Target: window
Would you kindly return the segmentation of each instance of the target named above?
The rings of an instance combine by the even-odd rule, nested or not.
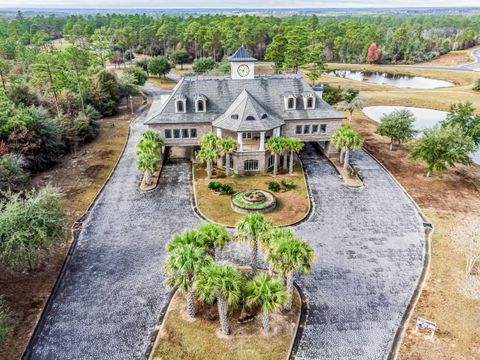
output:
[[[189,138],[189,129],[183,129],[181,130],[182,132],[182,138]]]
[[[226,165],[226,156],[223,156],[222,159],[222,165],[225,169]],[[234,157],[230,156],[230,164],[229,168],[232,169],[233,169],[233,158]]]
[[[289,97],[287,103],[287,109],[295,109],[295,99],[293,97]]]
[[[274,166],[275,157],[272,155],[268,158],[267,163],[267,167],[270,168]]]
[[[174,129],[173,132],[174,138],[178,139],[179,137],[180,139],[180,130],[178,129]]]
[[[303,129],[303,133],[305,134],[309,134],[310,132],[310,125],[304,125]]]
[[[321,124],[320,126],[320,130],[319,132],[323,134],[327,133],[326,132],[326,128],[328,126],[325,124]]]
[[[184,113],[185,111],[185,101],[183,100],[177,100],[176,103],[176,112],[179,113]]]
[[[166,139],[168,139],[172,138],[172,130],[170,129],[165,129],[164,131],[164,135]]]
[[[244,170],[247,171],[254,171],[258,170],[258,160],[245,160],[244,163]]]
[[[261,119],[264,119],[268,117],[268,116],[265,112],[263,115],[262,113]]]
[[[296,134],[301,134],[302,132],[302,125],[297,125],[295,131]]]
[[[192,138],[196,138],[197,136],[197,129],[195,128],[191,128],[190,131],[190,137]]]
[[[204,110],[204,104],[203,100],[198,100],[197,103],[197,112],[203,112]]]
[[[313,109],[314,107],[314,101],[313,97],[308,97],[306,105],[307,110],[308,109]]]
[[[312,133],[317,133],[318,131],[318,125],[314,124],[313,126],[312,124]]]
[[[253,136],[251,132],[245,132],[243,133],[242,134],[242,138],[245,139],[252,139]]]
[[[247,115],[246,120],[251,120],[249,121],[254,120],[256,119],[252,116],[248,116]]]

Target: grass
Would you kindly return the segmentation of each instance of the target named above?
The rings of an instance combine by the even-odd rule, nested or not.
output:
[[[230,312],[229,317],[232,332],[231,336],[217,335],[219,326],[216,305],[201,309],[195,320],[191,321],[186,313],[184,296],[178,292],[173,297],[159,333],[153,357],[154,360],[195,360],[249,360],[253,359],[272,360],[285,359],[287,357],[291,342],[295,333],[295,328],[300,309],[299,293],[295,293],[292,311],[285,315],[277,313],[271,316],[271,333],[265,334],[261,328],[261,315],[256,316],[254,320],[240,325],[237,321],[241,309],[237,308]]]
[[[270,174],[261,174],[249,176],[234,176],[228,178],[224,176],[223,172],[219,171],[213,180],[217,180],[224,184],[230,184],[236,192],[243,190],[253,189],[268,190],[268,182],[275,181],[279,182],[283,179],[288,179],[295,182],[295,188],[287,191],[274,193],[277,203],[276,208],[272,211],[265,214],[266,218],[273,221],[274,225],[289,225],[299,221],[307,215],[309,210],[309,199],[304,177],[303,171],[300,164],[296,164],[294,170],[294,175],[280,174],[276,177]],[[208,186],[209,180],[207,179],[205,166],[197,164],[194,167],[194,188],[196,196],[197,208],[206,218],[217,223],[230,226],[234,226],[236,222],[245,215],[238,213],[231,208],[231,197],[226,195],[220,195],[209,189]]]

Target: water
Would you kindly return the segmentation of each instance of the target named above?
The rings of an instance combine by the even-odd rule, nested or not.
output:
[[[328,75],[342,77],[354,80],[383,85],[404,88],[426,89],[430,89],[453,86],[454,84],[447,81],[415,76],[401,75],[396,75],[388,73],[376,72],[367,72],[344,70],[336,70],[334,71],[328,72]]]
[[[373,106],[369,107],[365,107],[363,110],[364,114],[373,120],[379,122],[381,117],[385,114],[388,114],[396,110],[409,110],[414,114],[415,118],[414,128],[419,131],[428,128],[432,127],[446,118],[447,112],[429,109],[412,107],[394,106]],[[480,164],[480,149],[477,152],[473,154],[472,158],[475,163]]]

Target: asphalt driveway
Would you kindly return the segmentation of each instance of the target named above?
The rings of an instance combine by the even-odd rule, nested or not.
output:
[[[172,234],[194,226],[201,221],[192,210],[191,169],[189,162],[171,161],[164,167],[158,188],[152,193],[141,193],[136,189],[141,176],[135,168],[134,149],[143,128],[144,115],[134,127],[126,150],[114,174],[88,216],[58,291],[31,344],[28,359],[142,359],[146,350],[151,333],[162,309],[168,304],[169,289],[165,288],[162,268],[166,258],[165,247]],[[374,160],[361,151],[353,155],[353,161],[365,179],[366,187],[354,190],[343,186],[331,165],[308,145],[302,155],[315,205],[311,217],[296,228],[298,233],[313,244],[317,254],[312,275],[299,279],[309,304],[309,311],[297,358],[306,359],[382,359],[388,353],[395,333],[422,269],[424,242],[421,220],[413,205],[389,176]],[[244,261],[248,256],[243,247],[235,244],[224,254],[233,260]],[[155,97],[162,93],[150,88]]]

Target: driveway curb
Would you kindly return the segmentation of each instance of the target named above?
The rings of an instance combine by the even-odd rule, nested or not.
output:
[[[409,302],[402,317],[400,324],[397,330],[390,350],[387,356],[387,360],[393,360],[397,359],[399,352],[405,336],[408,325],[413,316],[413,313],[417,304],[430,271],[431,257],[431,237],[434,230],[433,225],[420,207],[403,186],[387,168],[363,146],[363,150],[367,154],[379,164],[402,190],[414,205],[423,220],[423,224],[425,236],[425,257],[422,272]]]
[[[142,114],[147,110],[145,105],[141,105],[138,110],[141,110],[139,114],[129,123],[127,134],[125,138],[123,147],[113,167],[108,176],[92,200],[86,211],[74,223],[71,228],[72,240],[60,270],[46,303],[39,316],[34,330],[24,351],[21,358],[25,360],[31,359],[31,352],[32,348],[37,342],[37,338],[40,328],[42,328],[46,320],[46,314],[51,308],[59,288],[61,280],[65,275],[69,263],[77,245],[79,236],[83,227],[83,224],[91,210],[106,186],[112,177],[120,162],[126,150],[131,133],[131,127]]]

